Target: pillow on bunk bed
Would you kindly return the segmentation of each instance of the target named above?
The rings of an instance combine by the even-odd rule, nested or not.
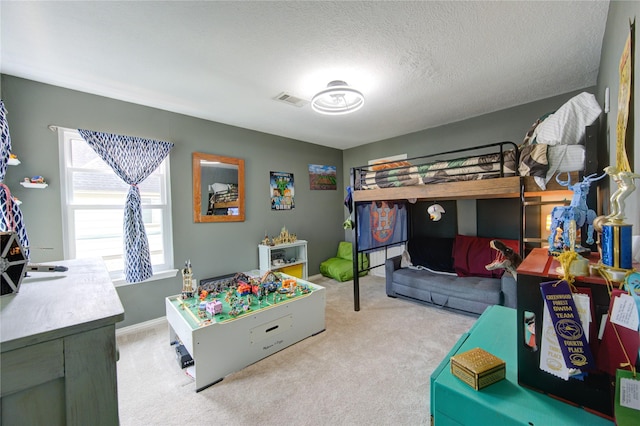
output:
[[[539,174],[533,175],[535,181],[542,190],[546,190],[546,185],[557,173],[572,172],[584,170],[585,164],[585,149],[584,145],[554,145],[548,147],[546,151],[546,155],[548,163],[548,168],[544,174],[540,175]],[[548,146],[546,145],[537,145],[540,146]]]
[[[406,161],[386,162],[383,160],[375,162],[374,162],[372,166],[372,170],[376,171],[381,170],[394,168],[407,167],[411,166],[411,162]]]
[[[556,146],[549,146],[547,152],[547,156],[549,164],[549,169],[547,172],[546,179],[547,183],[555,173],[570,172],[579,171],[584,169],[585,159],[585,147],[582,145],[560,145]]]
[[[485,266],[493,262],[496,256],[496,251],[490,247],[490,241],[497,238],[492,238],[458,235],[456,235],[453,251],[454,265],[455,271],[458,276],[465,277],[471,276],[476,277],[499,278],[503,275],[505,269],[487,270]],[[500,239],[500,241],[517,252],[519,252],[519,244],[518,240]]]
[[[599,118],[602,111],[593,94],[583,92],[570,99],[555,112],[542,117],[536,121],[527,133],[521,146],[521,162],[519,170],[522,176],[532,176],[537,184],[542,190],[546,190],[546,185],[557,173],[583,170],[585,158],[584,146],[580,145],[584,138],[586,132],[585,128]],[[537,160],[544,158],[546,162],[546,168],[540,167],[530,171],[528,164],[531,160],[527,150],[540,150],[532,155],[537,157],[536,162],[545,162]]]
[[[586,92],[584,92],[575,96],[568,101],[536,127],[534,133],[535,142],[539,144],[556,145],[564,145],[579,144],[583,139],[585,135],[585,128],[593,123],[602,114],[602,109],[596,100],[594,95]]]
[[[530,144],[520,147],[520,163],[518,169],[521,176],[537,176],[542,178],[546,178],[548,167],[549,167],[548,162],[547,145],[535,144]]]
[[[548,115],[548,114],[537,119],[526,133],[522,143],[518,148],[520,157],[518,167],[519,176],[531,176],[545,178],[548,168],[547,145],[541,144],[537,144],[535,139],[536,129]]]

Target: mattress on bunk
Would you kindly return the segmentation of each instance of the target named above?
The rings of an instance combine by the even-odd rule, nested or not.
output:
[[[216,203],[221,203],[232,202],[237,201],[238,197],[238,184],[222,183],[215,183],[210,185],[209,186],[209,201]]]
[[[231,190],[217,193],[214,194],[214,202],[217,203],[233,202],[238,200],[238,194],[237,189],[234,191]]]
[[[437,183],[488,179],[500,177],[516,176],[515,152],[511,150],[504,153],[503,167],[503,174],[501,170],[500,153],[495,153],[457,159],[433,162],[428,164],[416,165],[407,164],[401,167],[370,171],[356,181],[356,189],[373,189],[432,184]]]
[[[581,171],[585,169],[585,159],[586,153],[584,145],[557,145],[555,146],[548,146],[547,150],[548,168],[541,174],[534,175],[534,179],[536,183],[542,190],[546,190],[546,184],[559,173],[563,173]]]

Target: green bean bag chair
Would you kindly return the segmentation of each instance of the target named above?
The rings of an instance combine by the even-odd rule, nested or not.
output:
[[[329,277],[341,282],[347,281],[353,279],[352,244],[344,241],[339,243],[339,244],[336,256],[328,259],[320,264],[320,273],[324,276]],[[365,254],[361,253],[357,255],[360,263],[360,270],[368,268],[369,265],[368,258]],[[366,275],[368,271],[364,270],[358,275],[362,276]]]

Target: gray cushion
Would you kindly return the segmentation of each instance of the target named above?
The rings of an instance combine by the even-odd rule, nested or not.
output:
[[[405,268],[393,271],[393,282],[402,286],[421,290],[446,296],[450,296],[461,299],[475,301],[490,305],[498,304],[502,304],[501,280],[496,278],[474,277],[462,277],[446,275],[434,274],[424,270],[418,270]]]

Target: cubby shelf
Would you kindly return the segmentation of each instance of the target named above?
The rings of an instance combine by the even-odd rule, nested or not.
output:
[[[307,253],[307,241],[303,240],[299,240],[293,243],[279,244],[274,246],[270,246],[259,244],[259,266],[261,270],[266,271],[264,270],[280,271],[306,280],[308,276]],[[278,260],[281,260],[285,263],[278,263]]]

